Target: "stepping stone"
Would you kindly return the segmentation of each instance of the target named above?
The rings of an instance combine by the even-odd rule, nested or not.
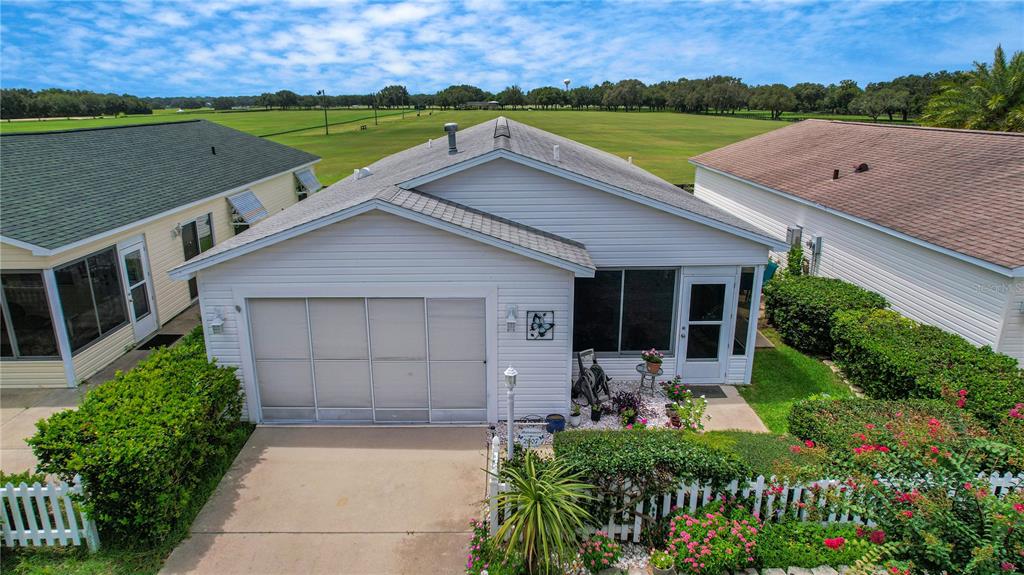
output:
[[[811,569],[812,575],[838,575],[838,572],[830,566],[819,566]]]
[[[797,567],[789,567],[787,571],[788,575],[814,575],[811,570],[805,568]]]
[[[771,568],[763,570],[761,575],[786,575],[785,570],[778,568]]]

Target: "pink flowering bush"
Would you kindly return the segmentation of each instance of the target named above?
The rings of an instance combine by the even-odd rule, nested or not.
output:
[[[595,574],[614,565],[621,555],[621,549],[620,545],[608,537],[606,532],[599,531],[581,545],[580,556],[584,567],[594,574]]]
[[[684,513],[673,518],[670,524],[666,551],[675,557],[675,564],[679,574],[717,574],[754,566],[756,539],[761,526],[758,519],[740,507],[730,507],[721,501],[701,508],[693,516]]]
[[[489,536],[489,530],[488,523],[477,520],[469,522],[474,531],[466,557],[465,574],[470,575],[479,575],[485,571],[490,575],[526,575],[527,571],[522,557],[514,553],[506,557],[504,551]]]

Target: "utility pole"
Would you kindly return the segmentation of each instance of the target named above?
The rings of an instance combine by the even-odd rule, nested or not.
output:
[[[325,136],[329,135],[328,120],[327,110],[326,103],[326,95],[325,90],[318,90],[317,95],[321,96],[321,104],[324,114],[324,118]]]
[[[373,96],[373,102],[374,116],[375,126],[378,125],[378,114],[377,112],[379,95],[380,94],[376,93]]]

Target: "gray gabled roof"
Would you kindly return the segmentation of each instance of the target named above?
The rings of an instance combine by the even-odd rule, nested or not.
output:
[[[3,134],[0,140],[0,233],[4,238],[46,249],[55,249],[230,190],[319,160],[318,156],[203,120],[170,123],[41,133]]]
[[[444,220],[444,211],[436,211],[439,201],[449,209],[473,214],[490,229],[512,226],[503,232],[511,243],[530,249],[537,245],[560,253],[572,263],[593,268],[589,255],[568,249],[575,242],[414,190],[416,181],[496,157],[521,159],[552,168],[560,173],[577,175],[586,180],[674,210],[769,245],[780,244],[762,230],[697,198],[616,156],[524,124],[500,117],[457,132],[457,154],[449,154],[445,139],[418,145],[386,157],[368,166],[369,174],[348,176],[307,200],[274,215],[252,228],[219,244],[178,268],[182,270],[196,270],[231,256],[227,252],[245,253],[247,245],[262,245],[293,229],[309,225],[366,202],[381,201]],[[553,145],[559,145],[559,161],[553,159]]]

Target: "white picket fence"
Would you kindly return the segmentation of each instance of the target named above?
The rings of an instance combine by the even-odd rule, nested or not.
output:
[[[682,483],[676,491],[636,503],[632,509],[612,514],[603,524],[603,528],[611,537],[624,541],[638,542],[645,522],[651,522],[667,516],[676,508],[687,509],[692,512],[723,494],[751,498],[750,511],[763,520],[774,521],[787,517],[803,521],[807,520],[813,509],[818,508],[812,516],[821,517],[824,523],[864,523],[860,516],[853,515],[834,502],[837,498],[849,499],[854,491],[838,480],[822,480],[800,484],[776,483],[773,478],[758,477],[750,480],[733,480],[722,490],[716,492],[710,484]],[[496,504],[495,497],[509,488],[498,480],[500,442],[496,437],[492,443],[489,465],[488,499],[488,512],[491,535],[495,533],[504,515]],[[1008,472],[1004,474],[979,475],[979,481],[989,481],[993,493],[1000,496],[1012,491],[1024,489],[1024,473],[1015,476]],[[623,508],[623,499],[621,495],[611,502],[613,509]]]
[[[99,538],[95,524],[78,506],[73,504],[71,495],[82,495],[83,490],[80,477],[76,475],[72,484],[61,481],[43,484],[37,482],[30,486],[23,482],[19,485],[9,483],[0,488],[0,510],[4,545],[11,547],[18,545],[25,546],[81,545],[85,543],[90,551],[96,551],[99,547]]]

